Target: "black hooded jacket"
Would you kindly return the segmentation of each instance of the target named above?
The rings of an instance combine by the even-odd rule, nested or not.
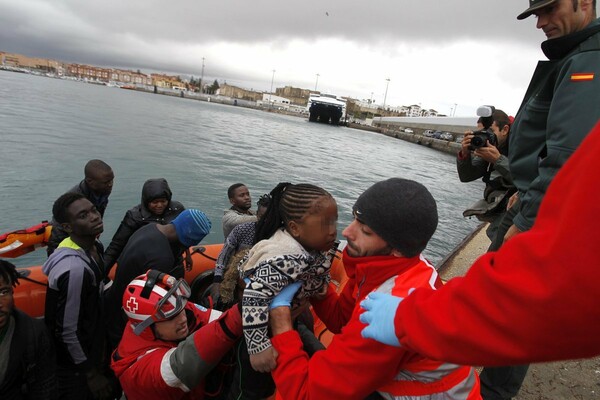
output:
[[[150,179],[145,182],[142,190],[141,203],[127,211],[119,227],[114,235],[110,244],[105,252],[105,265],[107,273],[117,260],[130,237],[135,231],[141,227],[150,223],[157,223],[163,225],[170,223],[186,208],[179,202],[172,200],[172,193],[167,182],[163,177],[157,179]],[[162,215],[153,214],[148,208],[148,204],[152,201],[161,198],[165,198],[170,202]]]

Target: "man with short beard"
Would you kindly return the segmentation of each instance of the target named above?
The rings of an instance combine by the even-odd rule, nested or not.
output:
[[[424,287],[434,289],[441,287],[441,281],[435,269],[421,254],[435,231],[438,223],[437,207],[434,198],[424,186],[414,181],[398,178],[392,178],[374,184],[359,196],[353,208],[354,219],[342,233],[348,242],[342,256],[348,280],[339,296],[331,283],[319,296],[310,298],[313,309],[330,331],[336,334],[327,349],[318,351],[309,359],[303,348],[299,334],[293,328],[289,301],[277,307],[272,305],[270,323],[273,336],[271,342],[278,355],[277,366],[272,373],[278,391],[284,399],[354,399],[358,400],[379,398],[426,399],[453,399],[480,400],[478,376],[473,368],[427,358],[409,350],[388,346],[360,336],[365,325],[358,320],[361,312],[359,304],[369,293],[408,294],[411,288]]]

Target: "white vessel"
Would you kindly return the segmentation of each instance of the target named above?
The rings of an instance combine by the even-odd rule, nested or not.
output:
[[[346,113],[346,101],[343,99],[334,95],[324,94],[311,94],[307,104],[307,110],[309,113],[309,121],[314,122],[329,123],[334,125],[338,125],[345,119]]]

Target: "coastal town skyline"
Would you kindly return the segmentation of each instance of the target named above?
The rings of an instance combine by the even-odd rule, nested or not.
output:
[[[68,62],[121,68],[163,71],[167,74],[200,76],[204,68],[204,79],[222,79],[233,85],[267,91],[273,86],[290,86],[307,88],[349,97],[396,105],[417,103],[445,114],[470,116],[480,104],[492,104],[511,113],[515,113],[538,59],[544,59],[539,46],[544,37],[535,27],[535,19],[517,21],[515,16],[528,6],[526,0],[490,0],[485,2],[424,0],[419,2],[384,0],[370,6],[354,0],[281,4],[272,0],[242,3],[229,0],[211,4],[183,0],[171,8],[156,0],[143,2],[135,0],[122,4],[113,0],[98,2],[27,0],[19,2],[0,0],[0,41],[5,51],[63,60]]]
[[[290,86],[272,87],[272,92],[258,90],[230,85],[225,80],[216,78],[212,80],[200,77],[176,75],[169,75],[162,72],[146,72],[139,69],[130,70],[106,66],[85,65],[13,53],[9,53],[0,49],[0,68],[8,71],[40,74],[58,78],[74,78],[92,83],[115,84],[123,85],[156,86],[162,88],[181,90],[186,90],[209,94],[218,94],[240,98],[245,98],[245,94],[252,94],[253,98],[262,93],[280,97],[283,101],[286,92],[302,92],[306,96],[310,93],[322,93],[316,89],[298,88]],[[414,104],[408,105],[378,104],[372,99],[360,99],[345,97],[346,100],[351,101],[358,107],[365,107],[370,113],[380,115],[381,111],[389,116],[448,116],[425,106]],[[306,106],[307,98],[297,98],[293,96],[287,99],[297,106]],[[219,90],[228,87],[225,93]],[[410,115],[416,109],[418,114]]]

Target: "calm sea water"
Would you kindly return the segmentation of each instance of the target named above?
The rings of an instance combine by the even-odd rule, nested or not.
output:
[[[477,225],[477,221],[464,219],[461,212],[482,194],[483,184],[479,182],[464,184],[458,181],[454,157],[425,147],[365,131],[308,123],[305,119],[268,113],[255,110],[22,74],[0,71],[0,232],[27,227],[51,218],[52,201],[83,178],[83,167],[89,159],[99,158],[111,165],[116,175],[115,184],[105,216],[105,229],[102,240],[107,246],[127,210],[140,202],[142,184],[147,178],[163,177],[167,179],[176,198],[188,208],[200,208],[211,218],[213,228],[203,243],[222,243],[221,215],[228,204],[226,192],[229,185],[238,181],[248,184],[254,201],[281,181],[314,183],[329,190],[339,203],[339,233],[351,220],[351,207],[358,195],[374,182],[396,176],[417,180],[429,188],[438,203],[440,221],[438,229],[424,255],[436,264]],[[45,259],[45,251],[38,251],[12,261],[19,266],[41,264]]]

